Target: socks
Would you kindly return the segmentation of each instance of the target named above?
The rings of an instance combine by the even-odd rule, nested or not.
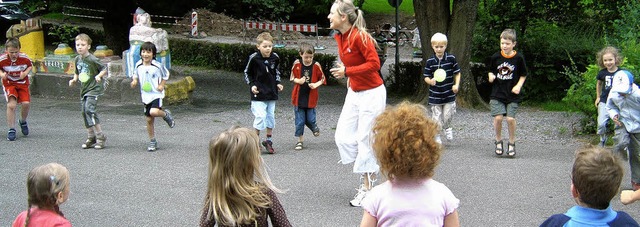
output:
[[[271,141],[271,139],[272,135],[270,134],[265,135],[267,136],[266,139],[267,141]]]

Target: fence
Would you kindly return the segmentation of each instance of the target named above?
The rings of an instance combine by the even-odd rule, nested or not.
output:
[[[106,11],[104,10],[86,8],[70,6],[63,6],[63,15],[67,17],[76,17],[93,19],[102,20]],[[150,15],[154,24],[159,24],[177,26],[191,26],[191,24],[184,24],[180,23],[181,17],[170,16],[160,15]]]
[[[315,33],[316,37],[316,44],[314,48],[318,50],[321,49],[325,49],[326,47],[319,45],[318,27],[317,24],[303,24],[289,23],[271,22],[243,21],[243,40],[246,39],[246,31],[249,29],[257,29],[277,31],[293,31],[311,33]],[[275,44],[274,47],[279,48],[285,47],[286,45],[280,37],[280,43]]]

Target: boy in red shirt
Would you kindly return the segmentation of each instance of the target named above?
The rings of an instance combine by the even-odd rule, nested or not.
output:
[[[18,104],[21,104],[21,112],[19,124],[20,124],[22,134],[26,136],[29,132],[28,126],[26,121],[30,106],[30,101],[29,80],[28,75],[32,68],[32,63],[25,53],[20,52],[20,41],[16,38],[9,38],[5,44],[5,54],[0,56],[0,77],[2,81],[5,98],[7,102],[7,123],[9,127],[7,138],[10,142],[16,139],[15,119],[16,121],[15,111]]]

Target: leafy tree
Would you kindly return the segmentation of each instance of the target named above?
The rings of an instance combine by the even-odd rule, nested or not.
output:
[[[478,108],[488,108],[487,104],[482,100],[477,90],[475,80],[471,73],[470,67],[472,38],[475,25],[478,0],[432,0],[428,1],[413,1],[416,20],[420,33],[423,56],[427,57],[433,53],[430,42],[431,36],[437,32],[445,33],[448,37],[447,51],[455,55],[461,68],[461,74],[460,89],[457,95],[457,102],[459,106]],[[425,83],[421,83],[418,93],[418,97],[422,99],[426,98],[428,93],[427,87]]]

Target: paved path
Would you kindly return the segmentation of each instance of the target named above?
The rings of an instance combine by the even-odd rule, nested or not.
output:
[[[177,125],[172,130],[159,120],[155,126],[160,148],[156,153],[145,152],[147,139],[141,105],[99,102],[99,111],[108,140],[106,150],[81,150],[80,145],[86,136],[80,117],[78,99],[34,98],[29,120],[32,134],[10,142],[3,139],[4,133],[0,134],[0,208],[0,226],[8,226],[19,212],[26,208],[25,178],[28,171],[34,166],[55,161],[65,165],[71,170],[71,199],[60,207],[74,226],[195,226],[198,222],[207,180],[207,146],[210,138],[231,125],[251,126],[252,116],[250,112],[246,86],[238,73],[190,69],[186,74],[193,74],[197,84],[192,103],[169,107],[176,117]],[[460,136],[447,145],[434,179],[446,184],[461,201],[459,209],[461,224],[465,226],[536,226],[551,214],[563,212],[574,204],[569,192],[572,152],[582,144],[569,137],[557,137],[552,133],[544,143],[530,143],[526,138],[540,132],[535,128],[522,129],[517,159],[497,158],[492,153],[492,134],[488,112],[459,109],[453,128],[473,131],[472,136]],[[337,164],[339,156],[333,140],[333,134],[345,92],[344,86],[322,87],[318,118],[323,135],[316,138],[307,136],[306,150],[294,151],[293,112],[289,103],[290,86],[286,86],[283,96],[277,105],[277,126],[275,130],[275,155],[263,154],[272,178],[276,185],[289,191],[279,196],[293,226],[357,226],[362,214],[362,209],[349,207],[348,202],[356,192],[357,176],[351,173],[351,165]],[[546,117],[560,114],[531,110],[522,112],[522,119],[544,124]],[[640,204],[622,206],[616,198],[613,203],[614,209],[624,210],[640,221]],[[557,128],[571,127],[572,122],[562,122]],[[0,109],[5,110],[6,103],[0,101]],[[472,122],[488,122],[480,127]],[[4,114],[0,114],[0,122],[5,122]],[[623,187],[629,187],[626,175]]]

